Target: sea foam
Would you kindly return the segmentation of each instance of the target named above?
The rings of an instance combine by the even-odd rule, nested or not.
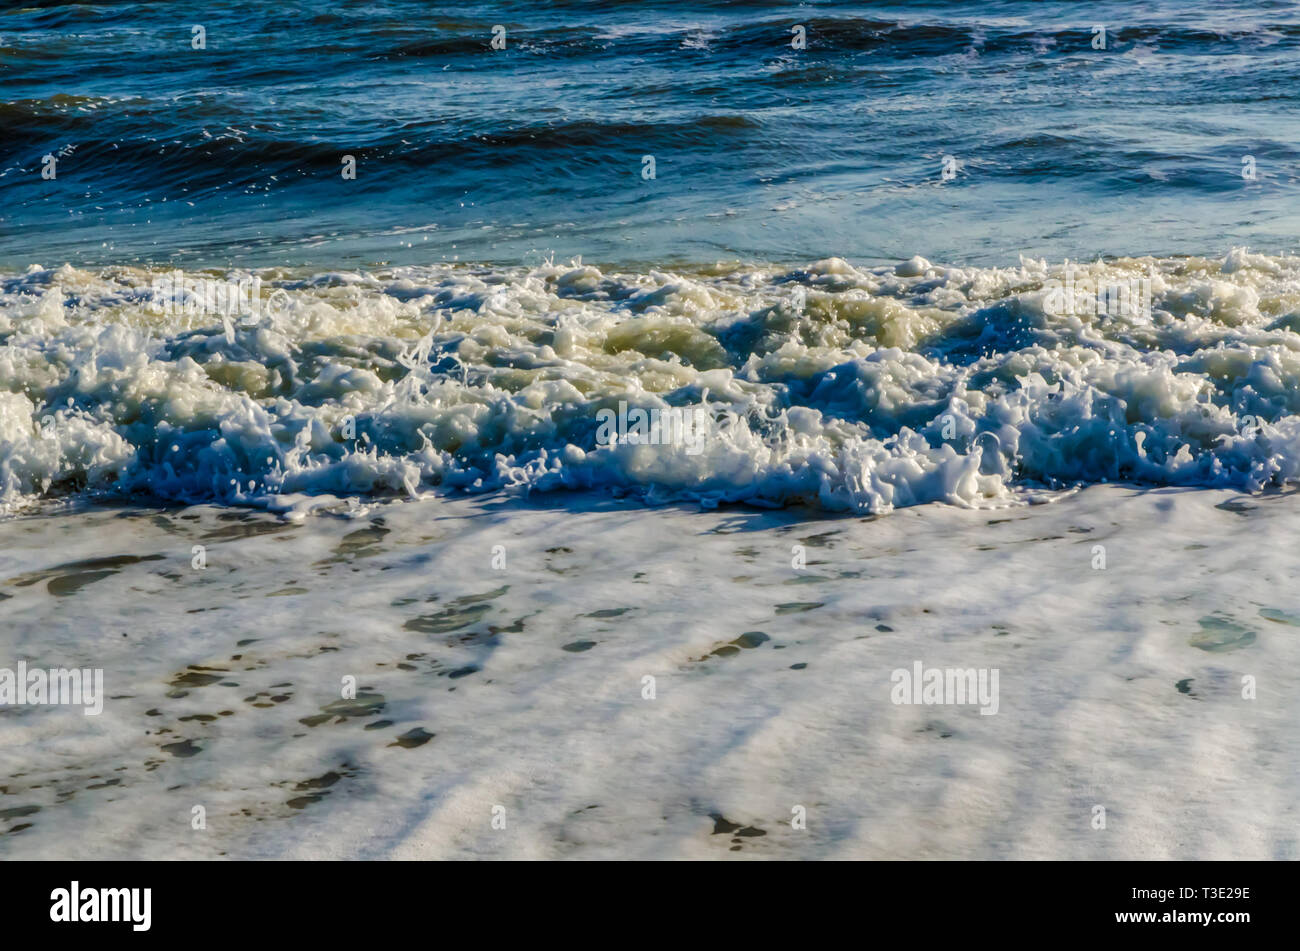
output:
[[[0,279],[0,502],[7,512],[72,494],[142,494],[180,501],[276,506],[303,495],[376,496],[468,491],[610,490],[656,501],[743,502],[877,513],[934,500],[970,507],[1011,504],[1031,490],[1117,480],[1258,490],[1300,477],[1300,259],[1235,251],[1222,258],[1138,258],[1070,264],[1023,258],[1014,268],[946,267],[915,257],[898,266],[858,267],[836,257],[795,268],[718,265],[693,271],[604,271],[588,264],[510,268],[435,266],[346,273],[210,272],[185,278],[257,288],[262,300],[247,313],[215,312],[222,295],[193,295],[174,274],[121,267],[94,271],[36,268]],[[620,403],[647,411],[677,409],[708,420],[702,444],[597,437],[602,411],[619,412]],[[1088,287],[1149,287],[1150,304],[1120,313],[1059,306],[1059,289],[1066,280]]]

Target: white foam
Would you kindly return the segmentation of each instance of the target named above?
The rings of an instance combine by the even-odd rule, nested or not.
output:
[[[384,504],[286,524],[268,514],[208,506],[185,509],[94,508],[0,522],[1,656],[47,666],[104,669],[104,713],[87,718],[78,706],[6,709],[0,756],[5,783],[3,835],[7,858],[701,858],[733,855],[802,858],[1296,859],[1297,786],[1283,764],[1296,761],[1300,614],[1288,584],[1299,568],[1300,507],[1294,493],[1247,500],[1230,491],[1094,486],[1058,503],[989,514],[932,504],[876,519],[674,506],[649,509],[592,495],[536,504],[491,497]],[[891,671],[927,667],[1000,671],[996,715],[974,706],[894,704]],[[377,705],[354,709],[340,701],[345,676]],[[742,837],[717,834],[715,815],[752,830]],[[192,545],[206,546],[206,568],[193,568]],[[806,809],[806,830],[791,827],[794,806]],[[206,829],[191,828],[194,806],[205,808]]]
[[[284,493],[366,495],[443,490],[609,488],[661,499],[734,500],[873,512],[934,500],[965,506],[1012,503],[1028,488],[1123,479],[1256,490],[1300,475],[1300,259],[1234,250],[1223,259],[1129,259],[1070,266],[1098,286],[1148,278],[1153,292],[1151,312],[1109,316],[1050,313],[1048,286],[1066,271],[1030,257],[1011,268],[941,267],[917,257],[895,267],[861,268],[834,257],[797,270],[712,268],[698,273],[606,272],[590,265],[505,269],[459,266],[297,276],[263,272],[262,297],[276,294],[281,306],[256,320],[166,311],[147,270],[33,269],[0,282],[0,504],[7,510],[71,492],[148,493],[179,500],[268,504]],[[703,407],[715,423],[702,453],[677,446],[597,445],[597,412],[621,401],[646,408]],[[238,282],[251,275],[232,272],[204,277]]]

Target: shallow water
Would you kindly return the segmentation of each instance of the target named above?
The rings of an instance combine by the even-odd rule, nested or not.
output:
[[[0,854],[10,858],[377,857],[1295,858],[1297,603],[1290,589],[1300,512],[1293,495],[1263,497],[1246,517],[1219,507],[1232,492],[1105,486],[1001,515],[924,505],[874,519],[738,509],[716,512],[595,500],[536,505],[498,498],[385,504],[345,517],[309,517],[279,533],[227,536],[229,509],[96,508],[0,522],[0,587],[7,624],[0,626],[0,655],[51,665],[103,667],[108,698],[99,717],[72,707],[5,707],[0,735]],[[924,665],[1000,670],[997,716],[972,707],[895,704],[890,673]],[[111,575],[62,592],[58,580],[126,552],[158,559],[118,560]],[[193,568],[193,545],[205,545],[207,568]],[[807,829],[791,827],[794,806],[805,808]],[[1092,827],[1097,805],[1106,808],[1106,830]],[[203,806],[207,828],[193,829],[194,806]],[[1244,698],[1243,677],[1255,678],[1255,699]],[[356,697],[342,697],[345,677],[355,678]]]

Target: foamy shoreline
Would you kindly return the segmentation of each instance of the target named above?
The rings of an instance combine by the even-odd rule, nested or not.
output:
[[[105,669],[103,715],[54,706],[0,708],[0,856],[19,858],[383,857],[1294,858],[1300,612],[1290,588],[1300,511],[1293,496],[1098,485],[1053,504],[980,512],[928,504],[868,519],[785,510],[650,508],[591,495],[553,495],[534,503],[487,498],[377,505],[351,519],[317,516],[294,522],[240,509],[97,508],[0,522],[0,591],[7,623],[0,634],[0,660]],[[923,666],[1000,671],[997,713],[969,705],[894,704],[891,672]],[[357,677],[357,699],[340,698],[346,676]],[[1256,699],[1243,699],[1243,676],[1256,678]],[[806,830],[790,827],[796,806],[805,809]],[[207,568],[194,568],[194,545],[203,545]],[[193,829],[194,806],[203,806],[206,829]]]

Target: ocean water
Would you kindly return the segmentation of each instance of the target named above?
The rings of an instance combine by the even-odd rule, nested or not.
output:
[[[651,498],[801,504],[874,513],[917,502],[1003,502],[1017,490],[1117,480],[1259,489],[1296,475],[1300,433],[1295,423],[1300,269],[1289,253],[1296,194],[1287,98],[1298,88],[1300,25],[1294,5],[1092,5],[1000,4],[870,7],[707,4],[688,15],[670,5],[585,3],[444,9],[394,0],[320,14],[311,4],[40,4],[3,15],[0,263],[0,367],[0,506],[87,492],[275,505],[300,494],[417,494],[423,490],[610,488]],[[708,447],[611,445],[597,415],[621,406],[707,415]],[[1052,303],[1050,288],[1078,280],[1134,290],[1130,307]]]
[[[1290,592],[1300,476],[1300,256],[1296,252],[1300,9],[1294,3],[553,4],[29,2],[0,9],[0,663],[103,670],[105,710],[0,704],[0,855],[19,857],[586,857],[1295,858],[1297,599]],[[890,673],[916,665],[1002,672],[998,712],[895,703]]]
[[[1022,254],[1038,258],[1225,253],[1233,243],[1271,254],[1292,250],[1296,224],[1300,10],[1284,2],[952,2],[908,4],[587,2],[452,4],[399,0],[327,5],[286,0],[65,3],[32,1],[0,13],[0,264],[352,267],[459,261],[519,266],[580,255],[589,263],[654,266],[732,259],[795,265],[835,256],[873,265],[918,255],[956,265],[1009,265]],[[60,156],[54,182],[39,177],[46,154]],[[355,181],[340,176],[344,154],[358,160]],[[806,50],[792,49],[793,26],[805,27]],[[206,50],[190,48],[195,25],[205,28]],[[1254,180],[1241,177],[1245,155],[1257,160]],[[490,48],[497,25],[505,27],[505,50]],[[1106,27],[1106,50],[1092,48],[1097,25]],[[646,155],[655,156],[655,179],[641,177]]]

